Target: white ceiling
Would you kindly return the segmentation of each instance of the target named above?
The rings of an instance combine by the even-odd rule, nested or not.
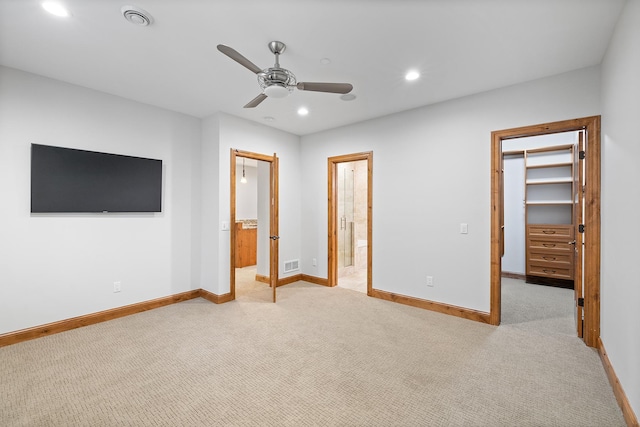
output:
[[[573,70],[600,63],[625,0],[189,0],[61,0],[74,16],[64,19],[47,14],[36,0],[0,0],[0,64],[198,117],[205,117],[220,111],[300,135],[307,134],[446,100]],[[255,75],[216,50],[216,44],[230,45],[261,68],[272,67],[274,59],[266,44],[274,39],[287,43],[287,50],[280,58],[281,66],[294,72],[299,81],[352,82],[356,101],[341,101],[339,95],[297,91],[285,99],[268,99],[254,109],[241,108],[260,92]],[[137,27],[124,19],[119,9],[130,4],[146,9],[156,21],[149,27]],[[412,67],[423,73],[418,81],[406,82],[402,76]],[[304,118],[295,114],[299,106],[306,106],[311,113]],[[331,64],[321,64],[321,58],[330,58]]]

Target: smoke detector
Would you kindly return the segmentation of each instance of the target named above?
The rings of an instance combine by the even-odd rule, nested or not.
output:
[[[121,7],[121,11],[125,19],[130,22],[136,25],[141,26],[147,26],[153,24],[153,18],[149,13],[142,9],[131,5]]]

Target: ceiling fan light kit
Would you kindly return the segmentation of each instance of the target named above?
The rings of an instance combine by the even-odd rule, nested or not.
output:
[[[216,47],[219,51],[257,75],[258,83],[262,91],[261,94],[245,105],[244,108],[254,108],[268,97],[277,98],[284,98],[293,92],[294,88],[305,91],[312,91],[329,93],[348,94],[354,87],[348,83],[329,83],[307,82],[297,82],[295,75],[290,71],[280,67],[279,56],[286,50],[286,46],[283,42],[277,41],[273,41],[268,44],[270,50],[275,56],[275,63],[273,67],[261,69],[234,49],[221,44]]]
[[[290,92],[292,92],[291,87],[283,85],[276,83],[269,86],[264,87],[263,91],[266,96],[273,98],[283,98],[289,95]]]

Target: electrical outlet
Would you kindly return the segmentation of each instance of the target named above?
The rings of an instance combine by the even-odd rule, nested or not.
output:
[[[121,292],[121,282],[119,281],[115,281],[117,282],[113,282],[113,292],[116,293]]]
[[[312,260],[312,266],[317,266],[317,260],[318,259],[314,258]]]
[[[427,285],[428,287],[432,287],[434,286],[433,277],[434,276],[427,276]]]

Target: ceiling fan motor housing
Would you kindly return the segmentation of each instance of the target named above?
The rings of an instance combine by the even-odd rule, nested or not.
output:
[[[297,83],[295,75],[288,70],[281,68],[272,67],[264,70],[257,74],[259,84],[263,91],[263,93],[269,97],[278,98],[283,98],[293,92],[293,90]]]

